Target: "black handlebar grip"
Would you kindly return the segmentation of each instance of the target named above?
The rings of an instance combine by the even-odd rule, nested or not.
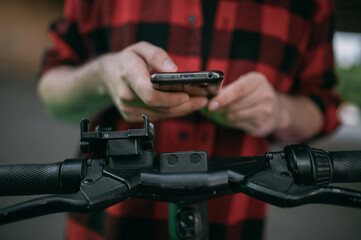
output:
[[[322,185],[332,183],[361,182],[361,151],[350,151],[330,152],[320,149],[312,148],[307,144],[298,144],[296,145],[290,145],[285,147],[284,151],[285,157],[288,163],[288,166],[294,177],[297,184],[312,185]]]
[[[59,178],[61,163],[55,163],[53,164],[38,164],[16,165],[10,165],[0,166],[0,196],[24,195],[43,194],[52,194],[61,192],[61,188]]]
[[[361,182],[361,151],[342,151],[340,152],[329,152],[329,157],[333,163],[332,182],[336,183],[355,182]]]

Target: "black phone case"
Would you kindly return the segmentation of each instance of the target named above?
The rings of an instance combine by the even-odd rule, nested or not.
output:
[[[153,88],[161,91],[176,92],[186,92],[191,95],[198,95],[202,96],[207,95],[216,95],[218,91],[221,86],[224,76],[223,72],[219,71],[200,71],[198,72],[188,72],[168,73],[170,72],[162,73],[156,73],[151,76],[151,81],[153,85]]]

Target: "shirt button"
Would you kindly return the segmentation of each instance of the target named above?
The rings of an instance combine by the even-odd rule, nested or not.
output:
[[[179,138],[182,140],[187,140],[188,139],[188,135],[187,132],[182,132],[179,134]]]
[[[197,19],[196,20],[196,16],[192,15],[191,14],[188,18],[188,23],[193,24],[195,23]]]

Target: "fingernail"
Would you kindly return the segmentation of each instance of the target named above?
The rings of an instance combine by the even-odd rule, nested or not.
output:
[[[187,95],[188,96],[183,97],[180,102],[180,104],[182,104],[189,100],[190,97]]]
[[[214,111],[218,109],[220,105],[218,101],[213,101],[209,104],[208,108],[210,111]]]
[[[174,71],[178,68],[177,67],[173,62],[171,59],[166,59],[163,63],[163,68],[164,66],[165,70],[170,71]]]
[[[208,103],[208,101],[209,100],[205,99],[201,102],[200,106],[201,104],[201,108],[205,107]]]

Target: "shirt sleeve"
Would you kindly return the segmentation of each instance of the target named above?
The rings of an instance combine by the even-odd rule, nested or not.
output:
[[[78,65],[86,60],[88,55],[84,40],[84,36],[81,32],[78,22],[79,17],[81,13],[80,1],[76,0],[66,0],[65,5],[64,16],[56,20],[51,24],[49,32],[49,36],[53,46],[45,52],[41,66],[40,72],[41,76],[43,74],[52,68],[63,65],[70,65],[74,66]]]
[[[296,94],[306,95],[319,107],[323,114],[323,126],[321,134],[329,133],[339,125],[339,121],[337,117],[337,108],[340,102],[340,99],[334,88],[337,83],[337,78],[334,69],[334,59],[332,41],[334,30],[334,15],[333,6],[330,6],[330,1],[316,0],[316,6],[311,26],[311,34],[309,43],[306,51],[303,56],[303,60],[304,64],[298,80],[299,84],[297,88]]]

